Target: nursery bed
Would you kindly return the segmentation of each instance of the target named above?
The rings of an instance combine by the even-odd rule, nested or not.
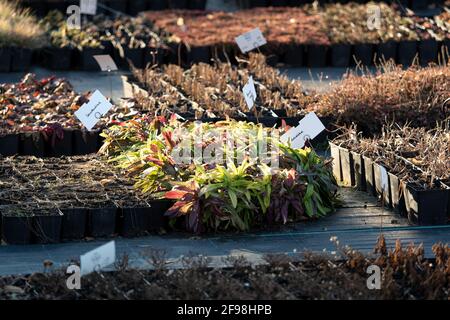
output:
[[[3,72],[27,70],[35,62],[55,70],[76,70],[97,71],[99,67],[92,56],[98,54],[110,54],[121,69],[129,69],[128,59],[134,65],[141,68],[148,64],[161,64],[174,63],[186,66],[199,62],[210,62],[212,57],[236,63],[240,54],[234,38],[258,26],[269,42],[257,50],[266,54],[271,65],[282,64],[315,68],[329,66],[345,68],[359,63],[371,65],[391,58],[404,65],[411,65],[416,55],[423,66],[447,55],[450,45],[448,11],[430,19],[412,15],[404,17],[398,8],[382,4],[381,10],[387,16],[382,22],[380,31],[367,29],[366,20],[367,4],[349,4],[331,4],[317,9],[310,5],[299,8],[280,7],[243,10],[234,13],[197,10],[181,10],[148,11],[135,18],[121,15],[108,17],[103,10],[98,10],[101,14],[84,20],[81,31],[66,30],[65,15],[56,11],[45,17],[39,31],[47,34],[32,48],[25,48],[33,39],[10,47],[8,40],[0,49],[0,68]],[[195,9],[204,9],[204,1],[183,1],[184,5],[169,6],[180,10],[189,3]],[[164,8],[147,6],[143,0],[137,1],[140,10]],[[336,15],[344,18],[339,21],[335,19]]]
[[[0,158],[0,207],[2,238],[6,243],[17,244],[58,242],[64,239],[68,240],[81,239],[87,237],[101,237],[119,234],[126,236],[136,236],[165,227],[167,222],[162,215],[169,206],[171,202],[155,200],[143,196],[134,191],[132,180],[119,174],[115,168],[94,156],[61,158],[51,158],[44,160],[32,157]]]
[[[360,61],[364,65],[370,65],[376,62],[391,59],[409,66],[417,54],[422,64],[437,62],[438,54],[445,55],[440,48],[448,48],[449,38],[445,30],[440,28],[435,20],[414,16],[403,18],[397,8],[382,4],[381,11],[385,13],[386,22],[382,22],[380,31],[368,29],[365,17],[368,6],[354,3],[352,4],[332,4],[322,7],[305,6],[301,8],[258,8],[233,12],[185,11],[181,10],[175,11],[147,12],[142,15],[154,22],[157,27],[174,35],[182,41],[170,44],[174,49],[169,53],[173,56],[171,60],[186,65],[201,62],[207,62],[212,58],[227,57],[233,62],[235,56],[241,54],[234,40],[237,36],[259,26],[267,40],[267,44],[258,49],[268,56],[269,63],[273,65],[281,63],[297,66],[320,67],[328,66],[339,67],[347,67]],[[335,16],[340,16],[344,19],[338,20]],[[423,30],[430,29],[430,35]],[[447,22],[448,17],[440,20]]]
[[[330,149],[333,160],[333,172],[338,182],[344,185],[353,187],[379,197],[384,205],[407,217],[413,223],[421,225],[441,225],[450,223],[450,187],[448,179],[448,133],[448,125],[443,124],[432,130],[426,131],[422,129],[385,127],[383,131],[383,138],[377,137],[373,139],[358,139],[352,130],[330,143]],[[429,148],[425,152],[424,148]]]

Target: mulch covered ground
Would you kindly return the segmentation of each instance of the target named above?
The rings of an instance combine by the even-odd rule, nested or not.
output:
[[[200,257],[191,257],[184,260],[185,268],[174,270],[166,269],[164,253],[156,250],[147,253],[147,257],[156,269],[151,271],[140,271],[127,268],[127,257],[123,257],[117,265],[117,272],[93,273],[81,279],[81,290],[69,290],[66,286],[67,275],[62,271],[33,274],[29,276],[14,276],[0,278],[0,299],[445,299],[449,299],[450,267],[450,248],[439,243],[432,248],[436,258],[432,260],[423,259],[423,250],[421,246],[402,248],[399,242],[394,250],[387,251],[383,236],[379,239],[373,257],[367,257],[348,248],[342,248],[338,246],[339,260],[329,256],[308,255],[300,262],[295,262],[293,258],[283,255],[267,256],[268,265],[252,266],[242,258],[228,258],[229,267],[218,269],[208,268],[208,259]],[[381,268],[381,290],[371,290],[367,289],[367,267],[374,264]],[[51,264],[47,260],[46,267]]]

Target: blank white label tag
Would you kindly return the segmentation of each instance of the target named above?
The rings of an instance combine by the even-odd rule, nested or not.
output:
[[[257,95],[252,76],[250,76],[248,82],[243,88],[243,92],[246,103],[249,109],[250,110],[251,110],[253,106],[256,99]]]
[[[239,47],[241,51],[241,52],[245,53],[263,45],[267,43],[267,42],[259,28],[256,28],[235,38],[235,40]]]
[[[80,13],[85,14],[92,15],[96,15],[97,9],[97,0],[80,0]]]
[[[75,116],[81,121],[86,128],[90,131],[103,116],[112,108],[112,105],[97,89],[91,96],[89,101],[81,106],[80,109],[75,112]]]
[[[110,55],[93,55],[94,59],[96,60],[102,71],[116,71],[118,70],[117,66],[114,61]]]
[[[306,140],[315,138],[319,134],[326,128],[314,112],[310,112],[300,121],[297,127],[291,129],[280,138],[283,143],[287,143],[290,139],[292,148],[302,148],[304,145]]]
[[[387,170],[383,167],[384,166],[379,165],[380,171],[381,184],[382,190],[383,192],[387,192],[389,191],[388,176]]]
[[[101,270],[103,268],[115,263],[116,255],[115,241],[111,241],[95,249],[90,251],[85,254],[80,256],[81,270],[81,276],[88,274],[92,272]]]

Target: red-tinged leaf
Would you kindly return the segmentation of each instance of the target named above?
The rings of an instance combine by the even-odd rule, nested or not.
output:
[[[35,91],[33,94],[33,97],[36,97],[40,95],[40,92],[39,91]]]
[[[161,124],[166,124],[167,122],[166,118],[163,116],[158,116],[158,118],[157,118],[159,122],[163,123]]]
[[[172,136],[172,132],[170,131],[165,131],[162,133],[164,138],[166,142],[170,147],[170,149],[174,148],[176,144],[175,143],[173,140]]]
[[[167,199],[169,199],[176,200],[181,199],[189,192],[185,191],[179,190],[174,189],[176,190],[173,190],[166,192],[164,197]]]
[[[159,149],[157,145],[156,144],[152,144],[150,147],[150,150],[155,153],[158,153],[159,151]]]
[[[164,215],[169,217],[173,218],[181,216],[180,212],[180,208],[184,206],[185,204],[186,203],[182,201],[178,201],[170,208],[166,211]]]
[[[160,160],[151,156],[148,156],[146,159],[146,160],[155,164],[162,167],[165,164]]]
[[[9,119],[6,121],[8,125],[13,126],[15,125],[15,122]]]
[[[186,215],[191,212],[192,206],[193,208],[193,204],[194,203],[190,202],[187,203],[183,201],[185,204],[179,208],[179,211],[180,215]]]

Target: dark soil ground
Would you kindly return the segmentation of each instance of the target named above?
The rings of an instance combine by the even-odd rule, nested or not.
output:
[[[81,290],[69,290],[66,286],[67,276],[63,270],[45,273],[36,273],[29,276],[14,276],[0,278],[0,299],[204,299],[439,299],[448,300],[450,279],[450,248],[437,244],[432,248],[436,259],[428,260],[423,258],[423,248],[411,246],[402,249],[399,242],[394,250],[388,251],[382,236],[375,249],[375,254],[369,258],[349,248],[339,248],[341,256],[338,260],[329,256],[307,255],[300,261],[285,255],[266,256],[267,265],[253,266],[243,259],[237,258],[227,260],[229,268],[213,269],[208,267],[208,259],[200,257],[185,258],[185,268],[173,270],[166,269],[166,262],[163,251],[149,251],[147,256],[154,266],[153,271],[140,271],[127,268],[127,257],[123,257],[116,266],[117,271],[91,274],[81,278]],[[381,290],[371,290],[367,289],[367,267],[374,264],[381,268]]]

